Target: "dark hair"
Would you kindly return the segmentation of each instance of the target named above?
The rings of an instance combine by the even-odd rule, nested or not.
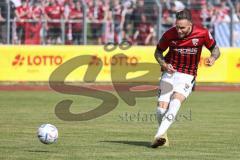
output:
[[[191,11],[189,9],[186,9],[182,10],[176,13],[176,19],[179,20],[186,19],[192,22],[192,18]]]

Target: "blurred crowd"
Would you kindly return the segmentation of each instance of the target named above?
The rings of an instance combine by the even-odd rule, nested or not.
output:
[[[186,7],[191,9],[193,20],[196,25],[202,26],[208,28],[213,35],[214,35],[214,25],[215,25],[222,22],[230,22],[231,20],[230,16],[231,14],[231,10],[233,13],[233,21],[235,22],[239,22],[240,18],[240,1],[238,0],[233,0],[231,1],[233,5],[235,10],[232,10],[231,9],[227,2],[227,0],[197,0],[185,1],[185,3],[182,1],[163,0],[163,21],[162,23],[165,28],[167,28],[171,27],[175,20],[175,12],[182,9]]]
[[[88,44],[105,44],[111,42],[116,43],[120,43],[125,40],[136,45],[151,45],[156,43],[156,39],[157,21],[159,13],[159,9],[155,0],[20,0],[11,0],[11,27],[10,31],[12,44],[84,44],[84,32],[87,36]],[[226,0],[158,0],[162,6],[161,31],[162,32],[174,25],[176,11],[186,8],[190,8],[192,12],[194,21],[197,25],[201,25],[209,28],[214,34],[214,24],[221,22],[230,22],[230,14],[231,10]],[[5,2],[0,2],[0,33],[5,33],[6,33],[7,11],[6,6],[8,0]],[[238,22],[240,18],[240,0],[233,0],[233,2],[235,9],[233,16],[234,21]],[[4,35],[0,34],[0,39],[1,43],[6,43]],[[83,22],[87,22],[87,27],[85,27]]]
[[[14,8],[14,13],[12,27],[12,42],[15,44],[60,44],[64,43],[65,44],[82,44],[83,40],[84,28],[83,23],[86,19],[88,29],[85,31],[87,34],[88,43],[98,44],[102,44],[110,42],[119,43],[124,40],[135,43],[135,44],[146,45],[152,44],[154,30],[154,26],[152,23],[156,17],[156,15],[147,13],[149,8],[145,6],[144,0],[87,0],[22,0],[20,5],[13,4]],[[3,22],[4,18],[2,18]]]

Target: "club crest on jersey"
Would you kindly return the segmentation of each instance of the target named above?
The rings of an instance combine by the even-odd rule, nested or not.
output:
[[[197,46],[199,41],[200,40],[195,38],[191,40],[193,41],[192,42],[194,46]]]

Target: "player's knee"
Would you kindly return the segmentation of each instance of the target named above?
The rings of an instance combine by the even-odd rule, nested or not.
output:
[[[174,99],[178,99],[181,103],[184,102],[185,98],[186,100],[185,96],[179,93],[174,93],[171,98],[173,100]]]
[[[158,103],[158,107],[166,109],[168,108],[168,104],[170,104],[168,102],[160,101]]]

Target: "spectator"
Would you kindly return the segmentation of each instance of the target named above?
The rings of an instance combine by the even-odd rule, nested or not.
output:
[[[175,14],[174,14],[175,12],[166,8],[165,9],[166,5],[163,9],[162,18],[162,25],[164,29],[162,30],[165,31],[171,27],[172,27],[175,21]],[[173,4],[172,4],[170,5],[175,5]]]
[[[55,0],[49,0],[48,3],[49,1],[48,5],[44,8],[45,17],[48,22],[47,25],[47,43],[50,44],[61,44],[62,42],[61,36],[62,32],[61,27],[61,19],[62,21],[65,17],[64,16],[64,7],[58,4],[59,3]]]
[[[2,44],[6,43],[5,40],[6,35],[4,35],[5,31],[4,31],[6,28],[6,12],[5,14],[6,10],[6,2],[0,2],[0,44]]]
[[[191,1],[191,6],[190,4],[191,10],[191,11],[193,22],[195,25],[202,27],[203,25],[203,19],[201,17],[202,12],[201,9],[205,2],[204,0],[195,0]]]
[[[141,15],[145,13],[145,8],[144,3],[145,5],[144,0],[139,0],[138,2],[137,0],[137,5],[133,12],[132,18],[133,20],[133,28],[135,29],[134,32],[136,31],[137,27],[138,27],[140,22],[141,22]]]
[[[135,44],[140,45],[149,45],[153,43],[151,43],[154,31],[154,30],[151,24],[147,22],[147,18],[145,14],[142,14],[141,17],[141,22],[137,28],[137,30],[134,35],[134,40]]]
[[[104,4],[105,8],[104,9],[106,12],[105,25],[104,29],[103,42],[105,44],[110,43],[114,43],[114,29],[113,16],[111,11],[110,10],[110,0],[105,0]]]
[[[236,3],[236,14],[239,20],[240,18],[240,1]]]
[[[105,25],[104,32],[105,34],[103,36],[103,43],[105,44],[109,43],[113,43],[115,42],[114,37],[115,33],[114,32],[114,27],[113,20],[111,12],[110,11],[108,15],[107,13],[107,16]]]
[[[41,44],[41,38],[40,33],[42,28],[42,24],[43,12],[44,12],[42,6],[41,7],[41,2],[42,1],[38,0],[33,3],[33,4],[30,8],[29,16],[31,17],[32,22],[26,24],[25,44]]]
[[[0,7],[0,22],[5,22],[5,18],[2,16],[2,11]]]
[[[114,29],[114,42],[117,43],[121,43],[121,42],[123,38],[122,34],[123,26],[124,22],[123,23],[123,19],[124,21],[122,12],[123,11],[123,7],[120,2],[119,0],[114,0],[113,3],[112,13],[113,17]]]
[[[71,4],[70,9],[69,18],[68,16],[69,21],[68,30],[68,40],[71,40],[72,38],[73,44],[82,44],[82,40],[83,26],[83,13],[81,3],[79,1],[75,1],[75,2]]]
[[[227,5],[227,4],[226,0],[221,0],[220,5],[221,11],[225,13],[225,14],[229,14],[230,9]]]
[[[15,11],[16,17],[16,30],[17,34],[14,39],[14,44],[24,44],[25,34],[25,29],[27,22],[28,24],[27,20],[29,19],[30,12],[28,11],[30,10],[29,7],[30,7],[28,1],[26,0],[22,0],[22,4],[18,7],[17,6]]]
[[[211,5],[207,5],[206,3],[202,5],[201,14],[200,12],[200,17],[202,21],[204,27],[208,28],[211,33],[211,22],[210,24],[211,20],[212,13],[213,7]]]
[[[90,22],[90,27],[92,36],[91,37],[94,41],[97,40],[97,44],[102,44],[103,27],[103,23],[106,15],[105,15],[106,13],[104,9],[103,2],[100,0],[96,0],[94,5],[94,3],[92,2],[89,3],[88,13],[88,17],[91,23]]]
[[[131,43],[132,41],[132,36],[130,36],[134,33],[132,33],[133,29],[133,23],[132,16],[135,4],[136,3],[132,0],[125,0],[123,4],[122,19],[121,25],[122,27],[122,33],[123,39]]]
[[[185,6],[182,2],[178,0],[175,0],[173,1],[174,5],[174,9],[172,9],[176,12],[184,9],[185,7]]]
[[[221,22],[230,22],[230,17],[227,11],[223,6],[219,5],[215,5],[212,16],[211,17],[211,22],[214,24]]]

